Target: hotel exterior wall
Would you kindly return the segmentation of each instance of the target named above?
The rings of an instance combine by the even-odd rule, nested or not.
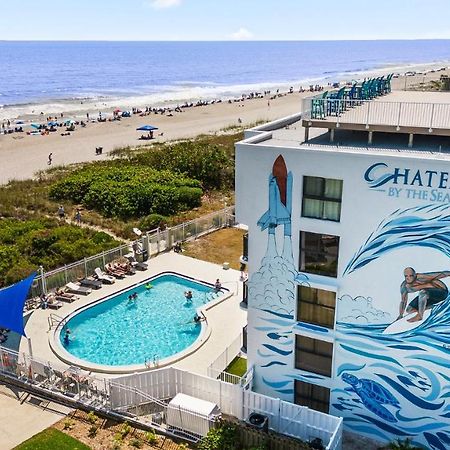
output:
[[[437,439],[443,439],[445,449],[445,437],[436,435],[433,430],[450,434],[449,404],[445,395],[450,375],[448,363],[450,337],[443,330],[450,321],[450,315],[443,301],[433,309],[437,326],[430,332],[424,319],[417,329],[395,334],[384,334],[383,330],[398,317],[401,296],[400,290],[405,268],[412,267],[420,274],[450,270],[449,247],[445,235],[450,236],[449,212],[450,198],[445,196],[450,190],[439,186],[440,172],[450,172],[450,162],[444,158],[421,158],[416,154],[382,155],[368,152],[360,154],[297,148],[282,148],[240,143],[236,147],[236,220],[249,226],[249,283],[254,279],[261,285],[263,260],[270,246],[267,230],[262,231],[256,224],[268,206],[268,183],[275,159],[281,154],[292,177],[292,262],[299,271],[299,231],[340,236],[337,279],[308,274],[297,274],[297,283],[321,289],[336,291],[336,324],[333,331],[296,322],[296,291],[291,314],[268,315],[267,310],[280,311],[283,307],[283,294],[270,298],[265,307],[261,307],[250,289],[248,308],[248,361],[255,366],[255,389],[264,394],[294,402],[294,379],[326,387],[331,390],[330,412],[345,417],[345,423],[355,431],[380,439],[390,439],[400,436],[414,436],[415,441],[429,446]],[[335,222],[301,217],[303,179],[304,175],[343,180],[342,208],[340,222]],[[334,343],[332,376],[328,377],[295,369],[295,334]],[[410,184],[418,170],[423,175],[421,180],[415,179],[414,185],[402,185],[404,178],[400,176],[377,187],[364,178],[369,168],[379,162],[387,166],[377,166],[366,175],[370,180],[398,169],[400,175],[408,168]],[[281,225],[277,226],[275,234],[280,253],[284,238]],[[420,416],[419,426],[412,427],[409,421]],[[436,172],[429,183],[427,170]],[[409,295],[409,301],[416,296],[417,292]],[[450,278],[441,280],[448,286]]]

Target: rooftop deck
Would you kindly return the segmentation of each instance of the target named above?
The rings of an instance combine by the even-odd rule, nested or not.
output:
[[[303,126],[307,128],[318,128],[356,130],[374,132],[400,133],[430,135],[450,136],[450,93],[434,92],[410,92],[396,91],[370,100],[350,99],[320,98],[314,97],[305,99],[303,107],[304,114],[303,119]]]

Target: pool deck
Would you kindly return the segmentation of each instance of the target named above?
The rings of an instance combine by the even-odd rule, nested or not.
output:
[[[229,298],[214,306],[205,313],[211,333],[209,339],[192,354],[173,364],[175,367],[206,376],[208,366],[226,349],[241,332],[247,321],[247,312],[239,307],[242,296],[242,284],[239,280],[240,272],[232,269],[224,270],[221,266],[170,252],[158,256],[148,261],[148,270],[129,276],[122,280],[118,280],[112,285],[105,285],[100,289],[71,303],[65,303],[59,310],[47,309],[38,309],[33,311],[26,321],[25,332],[31,340],[34,357],[67,367],[53,352],[49,344],[49,337],[53,335],[53,329],[49,332],[49,318],[52,313],[64,318],[74,311],[93,302],[139,283],[163,272],[173,272],[212,284],[219,278],[223,287],[228,289],[233,294]],[[8,347],[28,354],[28,341],[23,338],[18,342],[14,342],[13,335],[8,341]],[[110,373],[111,378],[119,375]],[[109,376],[103,372],[101,376]]]

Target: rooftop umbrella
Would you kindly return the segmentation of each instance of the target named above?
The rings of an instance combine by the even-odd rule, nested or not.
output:
[[[146,125],[142,126],[136,129],[138,131],[149,131],[147,132],[151,131],[156,130],[159,128],[149,125]]]

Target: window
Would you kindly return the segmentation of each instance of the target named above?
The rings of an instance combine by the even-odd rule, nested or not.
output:
[[[343,184],[342,180],[328,179],[317,177],[304,176],[303,181],[303,194],[302,217],[315,218],[340,222],[342,194],[342,188]]]
[[[297,321],[300,321],[314,324],[332,329],[334,327],[335,307],[336,293],[329,291],[307,287],[299,286],[297,292]]]
[[[333,348],[333,344],[328,342],[297,335],[296,340],[295,367],[310,372],[315,373],[329,377],[331,377],[332,358]]]
[[[295,398],[294,402],[297,404],[302,405],[321,412],[328,413],[329,411],[330,389],[297,380],[295,382]]]
[[[300,271],[333,277],[337,277],[337,269],[339,246],[339,237],[335,236],[305,232],[300,232]]]

